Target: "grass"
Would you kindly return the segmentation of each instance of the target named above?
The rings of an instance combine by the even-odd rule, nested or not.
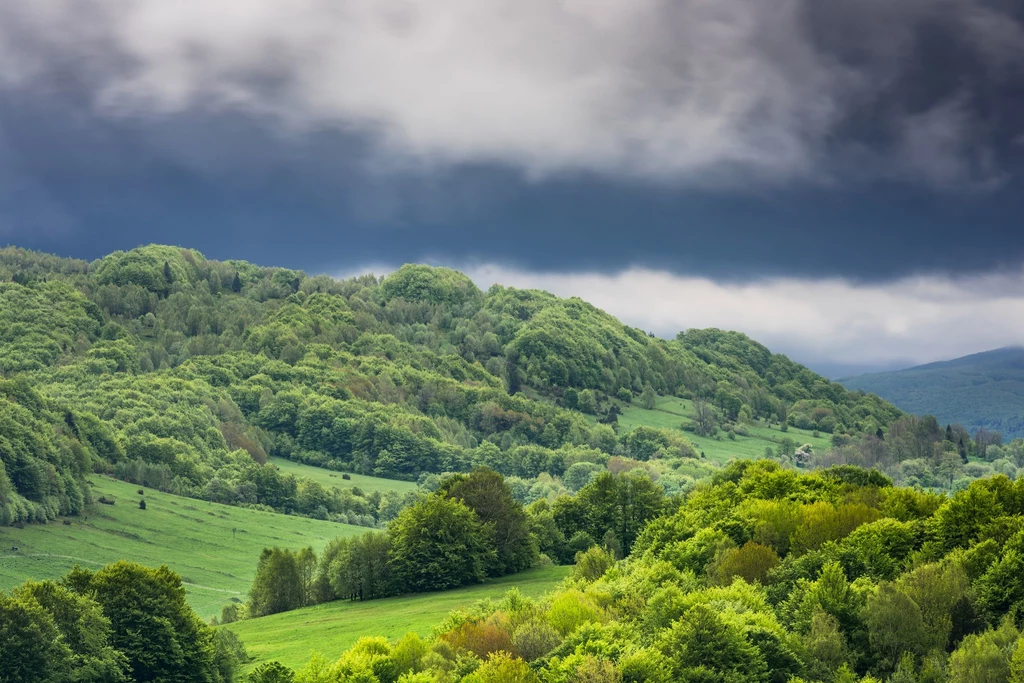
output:
[[[314,466],[304,464],[277,457],[269,457],[268,462],[276,466],[284,473],[311,479],[326,487],[336,487],[344,489],[356,487],[367,493],[379,490],[384,491],[389,490],[403,493],[416,490],[418,486],[415,482],[387,479],[357,474],[349,474],[350,480],[343,479],[342,473]]]
[[[470,606],[478,600],[501,597],[509,588],[516,587],[526,596],[537,597],[551,590],[568,575],[569,567],[552,566],[530,570],[474,586],[442,592],[404,596],[364,602],[339,601],[265,617],[237,622],[229,626],[244,642],[248,652],[254,659],[250,666],[275,659],[292,668],[302,667],[309,659],[312,651],[319,651],[332,661],[338,657],[359,638],[365,636],[383,636],[393,641],[411,631],[425,637],[452,610]]]
[[[831,443],[828,435],[815,437],[811,431],[791,427],[784,433],[778,427],[770,428],[762,421],[752,425],[747,425],[748,436],[737,435],[735,440],[731,440],[723,433],[719,432],[720,440],[713,437],[701,437],[689,432],[684,434],[698,451],[703,451],[709,461],[724,463],[733,457],[750,458],[763,457],[767,447],[777,450],[779,441],[787,436],[799,445],[810,443],[816,452],[827,449]],[[694,412],[692,402],[688,400],[670,396],[659,397],[653,410],[646,410],[635,403],[625,407],[619,419],[620,428],[625,432],[639,426],[679,430],[682,424],[693,419]]]
[[[233,599],[244,600],[252,580],[260,551],[269,546],[296,548],[311,546],[318,551],[333,537],[365,533],[366,528],[211,503],[146,489],[144,496],[137,495],[137,486],[103,477],[91,477],[93,498],[104,496],[115,499],[115,506],[94,503],[82,518],[70,518],[71,524],[28,525],[21,529],[0,526],[0,589],[7,590],[26,581],[59,578],[76,564],[92,569],[124,558],[149,566],[167,565],[183,577],[190,603],[203,619],[219,614],[221,606]],[[148,502],[145,511],[138,508],[140,497]]]

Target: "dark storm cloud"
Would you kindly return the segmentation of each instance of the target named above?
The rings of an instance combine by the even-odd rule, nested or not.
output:
[[[19,243],[89,256],[147,241],[188,243],[216,255],[316,268],[441,257],[550,270],[614,270],[635,263],[671,270],[751,278],[767,274],[833,274],[872,279],[923,270],[963,271],[1018,264],[1022,256],[1020,181],[1024,111],[1024,5],[998,0],[515,0],[298,0],[284,4],[275,0],[52,0],[0,5],[0,236]]]
[[[538,177],[577,171],[656,178],[696,185],[841,180],[853,175],[889,176],[940,185],[991,184],[1001,180],[1008,142],[1022,133],[1021,87],[1024,82],[1024,6],[1011,0],[654,0],[386,0],[296,0],[188,0],[172,3],[155,0],[52,0],[46,3],[9,3],[2,11],[2,77],[13,90],[45,90],[69,82],[88,86],[93,109],[112,117],[191,115],[201,111],[236,112],[265,118],[295,132],[330,127],[371,137],[383,164],[503,163]]]

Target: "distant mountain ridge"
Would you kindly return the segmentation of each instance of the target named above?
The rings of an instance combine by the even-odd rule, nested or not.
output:
[[[1024,436],[1024,346],[1012,346],[974,354],[946,361],[940,361],[896,371],[864,374],[838,380],[846,387],[874,393],[908,412],[934,415],[942,424],[959,422],[972,431],[981,427],[1002,432],[1005,439]]]

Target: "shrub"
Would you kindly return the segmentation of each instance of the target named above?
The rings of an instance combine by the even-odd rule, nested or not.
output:
[[[464,650],[472,653],[481,658],[496,652],[511,652],[513,648],[513,641],[507,630],[494,622],[494,619],[484,622],[466,622],[442,637],[458,650]]]
[[[556,631],[564,636],[570,634],[583,624],[591,622],[602,622],[604,618],[603,612],[591,598],[575,588],[559,594],[553,599],[547,615],[549,622]]]
[[[515,659],[503,652],[490,657],[484,664],[473,673],[463,679],[463,683],[539,683],[539,679],[526,662],[520,659]]]
[[[526,661],[531,662],[549,653],[559,645],[560,639],[553,627],[543,621],[528,621],[515,630],[512,638],[513,650],[515,654]]]

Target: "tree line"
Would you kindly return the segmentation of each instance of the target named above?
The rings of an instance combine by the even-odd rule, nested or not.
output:
[[[570,563],[588,549],[599,546],[616,558],[628,554],[644,525],[664,511],[670,500],[646,475],[635,473],[615,475],[605,471],[573,496],[562,496],[551,505],[544,499],[524,508],[500,474],[484,467],[467,474],[456,474],[445,478],[436,491],[402,510],[385,530],[335,539],[317,556],[310,547],[299,551],[268,548],[260,556],[245,612],[241,615],[233,604],[226,607],[221,619],[229,622],[244,616],[257,617],[339,599],[368,600],[397,594],[446,590],[518,572],[542,562]]]

